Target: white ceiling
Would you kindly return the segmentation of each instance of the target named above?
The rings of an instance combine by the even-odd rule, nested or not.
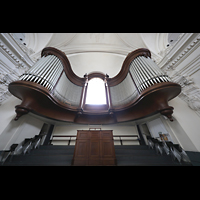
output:
[[[40,55],[43,48],[49,46],[57,48],[62,51],[66,54],[71,64],[72,69],[78,76],[83,77],[84,73],[89,73],[94,71],[98,71],[107,74],[111,77],[115,76],[120,70],[123,62],[128,53],[136,49],[141,48],[146,48],[150,50],[152,54],[152,58],[157,62],[162,59],[162,51],[166,49],[169,42],[168,33],[25,33],[25,38],[23,42],[25,43],[26,47],[31,49],[35,52],[29,56],[35,61],[40,58]],[[177,36],[173,34],[170,34],[170,39]]]

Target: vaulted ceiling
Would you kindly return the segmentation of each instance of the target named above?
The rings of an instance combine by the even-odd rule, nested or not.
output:
[[[25,37],[23,41],[27,48],[32,50],[31,58],[35,61],[40,58],[41,50],[45,47],[49,46],[57,48],[62,51],[66,54],[71,64],[73,70],[78,76],[82,77],[86,73],[97,71],[107,74],[111,77],[117,75],[121,68],[123,62],[128,53],[136,49],[141,48],[146,48],[150,50],[152,54],[152,58],[158,63],[162,58],[162,52],[166,49],[169,42],[168,40],[169,34],[167,33],[25,33]]]

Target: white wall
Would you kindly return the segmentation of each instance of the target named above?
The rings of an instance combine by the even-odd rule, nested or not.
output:
[[[180,144],[184,150],[191,151],[198,151],[198,150],[195,145],[187,134],[182,127],[178,121],[173,116],[174,120],[175,121],[171,122],[167,119],[166,119],[162,116],[160,116],[160,117],[151,121],[146,122],[146,124],[147,124],[152,137],[159,137],[158,132],[162,132],[163,134],[167,134],[168,140],[173,142],[175,144]]]
[[[10,98],[3,102],[1,106],[0,107],[0,136],[4,130],[13,118],[15,118],[16,114],[15,111],[15,107],[16,105],[20,105],[21,104],[21,100],[20,100],[13,96],[10,97]]]
[[[9,150],[10,146],[15,143],[17,144],[21,142],[26,138],[31,138],[38,134],[39,134],[43,124],[43,121],[37,119],[29,115],[25,115],[27,116],[22,116],[21,118],[16,121],[15,122],[12,118],[11,120],[4,130],[2,132],[0,136],[0,150]]]
[[[116,125],[100,125],[94,126],[96,125],[91,126],[85,125],[73,124],[75,125],[68,125],[64,126],[60,125],[55,126],[53,131],[53,135],[77,135],[77,130],[89,130],[89,128],[98,127],[96,128],[101,128],[103,130],[113,130],[113,135],[117,135],[138,134],[136,126],[132,126]]]
[[[181,145],[184,150],[189,151],[200,151],[200,122],[199,117],[192,109],[188,107],[187,103],[182,100],[178,97],[175,98],[169,102],[169,105],[174,107],[174,112],[172,116],[173,116],[174,121],[172,122],[167,119],[161,115],[156,118],[158,119],[148,119],[144,120],[141,124],[145,123],[147,124],[152,136],[157,137],[158,137],[158,132],[160,131],[163,133],[168,133],[173,143],[177,143]]]
[[[171,100],[169,104],[174,107],[174,111],[173,115],[176,121],[172,122],[167,122],[173,131],[176,137],[180,142],[185,150],[192,151],[200,151],[200,120],[198,116],[192,109],[188,107],[187,103],[177,97],[176,99]]]

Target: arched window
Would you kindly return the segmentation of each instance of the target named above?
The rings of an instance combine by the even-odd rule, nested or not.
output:
[[[86,97],[85,104],[89,104],[98,105],[107,104],[106,97],[105,85],[104,81],[100,78],[91,78],[93,79],[89,80],[88,84]]]

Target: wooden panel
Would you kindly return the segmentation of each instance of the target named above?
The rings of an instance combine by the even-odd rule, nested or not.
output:
[[[101,166],[102,164],[101,159],[89,159],[88,161],[88,165],[93,166]]]
[[[90,135],[91,139],[100,139],[100,131],[90,131]]]
[[[102,131],[101,134],[101,139],[113,139],[113,136],[112,131],[104,130],[106,131]]]
[[[91,140],[90,143],[89,156],[90,160],[92,158],[100,158],[100,141],[98,140]]]
[[[112,158],[108,159],[102,159],[102,165],[107,166],[112,166],[116,165],[116,159],[112,159],[114,158],[110,159]]]
[[[93,131],[87,130],[89,131],[82,130],[78,130],[77,137],[72,165],[90,165],[94,166],[99,165],[116,165],[116,161],[115,152],[114,148],[113,135],[111,130],[99,131]]]
[[[86,131],[78,131],[77,136],[78,139],[89,139],[90,137],[90,132]]]
[[[87,158],[88,156],[88,149],[89,151],[88,146],[88,142],[90,141],[86,140],[77,140],[76,142],[77,146],[76,144],[75,154],[76,158]]]
[[[102,140],[101,143],[102,150],[101,151],[102,155],[101,153],[102,158],[106,157],[108,158],[112,158],[114,155],[113,149],[114,143],[113,145],[113,140]]]

